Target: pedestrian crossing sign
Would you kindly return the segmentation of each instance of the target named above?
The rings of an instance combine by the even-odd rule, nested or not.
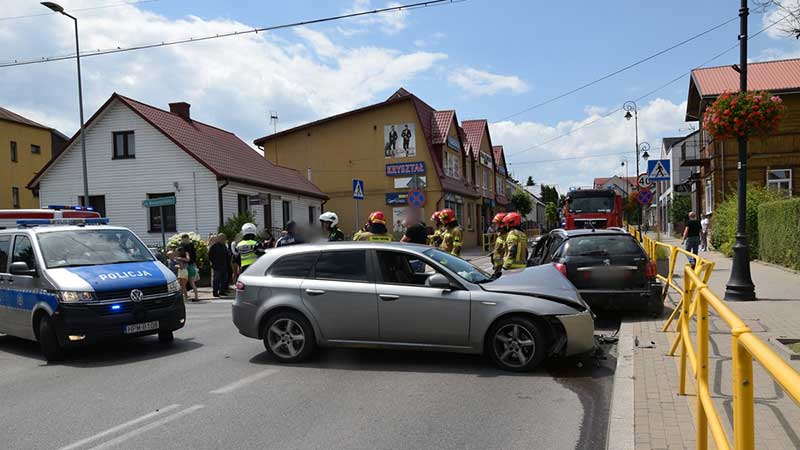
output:
[[[660,159],[658,160],[652,160],[648,161],[648,165],[647,176],[650,182],[657,181],[670,181],[670,159]]]
[[[359,200],[363,200],[365,196],[364,193],[364,180],[353,179],[353,198]]]

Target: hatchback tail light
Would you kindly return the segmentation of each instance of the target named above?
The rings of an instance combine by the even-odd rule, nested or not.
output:
[[[236,290],[239,291],[244,291],[246,287],[245,284],[240,281],[237,281],[236,286]]]
[[[554,263],[554,266],[562,275],[567,276],[567,267],[565,264],[561,263]]]
[[[656,278],[657,274],[657,265],[655,261],[651,260],[647,262],[645,270],[645,274],[647,278]]]

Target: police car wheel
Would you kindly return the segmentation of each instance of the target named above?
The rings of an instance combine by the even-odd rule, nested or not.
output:
[[[308,321],[299,313],[284,311],[276,314],[266,322],[262,331],[264,345],[268,353],[279,362],[292,363],[304,361],[310,357],[316,346],[313,329]]]
[[[63,359],[64,351],[58,341],[52,321],[49,317],[43,317],[39,322],[39,331],[38,338],[42,354],[48,362],[55,362]]]
[[[158,335],[158,339],[160,343],[165,344],[173,342],[174,338],[174,335],[172,331],[167,331],[163,332],[159,332]]]

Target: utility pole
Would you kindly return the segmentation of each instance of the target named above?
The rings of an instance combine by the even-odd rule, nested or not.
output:
[[[738,216],[735,243],[733,247],[733,259],[730,277],[726,287],[725,300],[746,301],[756,300],[755,289],[751,276],[749,261],[749,247],[746,232],[746,195],[747,173],[747,136],[738,136],[738,162],[737,166],[738,174]],[[737,69],[740,76],[740,93],[747,93],[747,62],[748,22],[749,9],[746,0],[741,0],[741,5],[739,10],[740,22],[740,33],[738,38],[740,43],[740,61]]]
[[[273,126],[274,133],[272,134],[277,134],[278,115],[277,111],[270,111],[270,121],[272,122]],[[275,147],[275,163],[277,166],[278,162],[278,155],[277,140],[273,139]]]

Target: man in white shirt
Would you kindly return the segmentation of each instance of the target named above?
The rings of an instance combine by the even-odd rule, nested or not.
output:
[[[704,251],[708,251],[708,235],[710,222],[709,218],[709,214],[706,214],[704,218],[701,221],[701,238],[700,249]]]

